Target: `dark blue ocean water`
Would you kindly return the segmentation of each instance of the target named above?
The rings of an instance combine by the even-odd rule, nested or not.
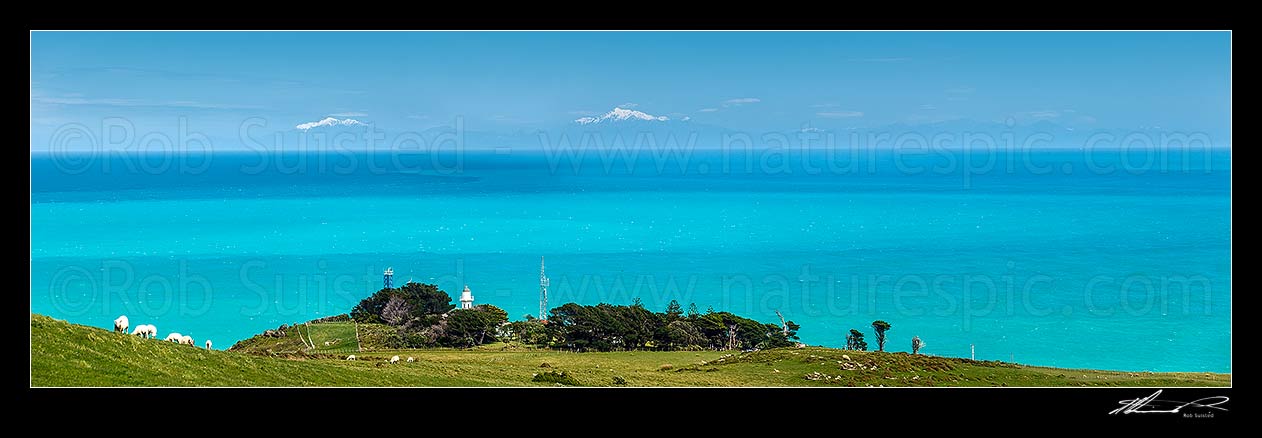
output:
[[[219,348],[276,325],[344,312],[381,286],[381,270],[393,266],[397,285],[409,279],[437,283],[454,296],[467,283],[479,303],[500,305],[515,319],[538,312],[538,263],[544,255],[552,282],[549,303],[628,303],[635,298],[660,311],[672,299],[774,322],[776,309],[803,326],[799,335],[809,344],[842,346],[844,332],[880,318],[893,323],[888,350],[908,351],[912,335],[926,340],[928,354],[967,357],[975,344],[977,357],[1049,366],[1162,371],[1231,371],[1230,152],[1079,150],[910,154],[888,152],[838,153],[718,152],[562,155],[514,150],[413,155],[388,153],[156,155],[33,155],[31,159],[31,311],[103,328],[121,313],[139,323],[214,341]]]

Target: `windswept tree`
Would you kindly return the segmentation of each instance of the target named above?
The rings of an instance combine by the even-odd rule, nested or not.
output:
[[[450,296],[435,285],[410,282],[399,288],[385,288],[362,300],[349,312],[352,319],[360,323],[376,323],[387,322],[382,313],[393,297],[400,297],[408,307],[408,317],[403,319],[404,323],[418,323],[424,325],[431,325],[437,322],[440,315],[454,309]]]
[[[469,309],[459,309],[451,311],[445,319],[446,327],[439,341],[442,345],[454,347],[470,347],[496,341],[496,335],[500,332],[499,328],[507,322],[507,312],[495,306],[487,304],[482,304]]]
[[[877,337],[878,347],[878,351],[883,351],[884,346],[886,339],[886,331],[891,330],[891,324],[882,320],[877,320],[871,323]]]
[[[912,354],[917,354],[919,349],[924,348],[925,344],[918,336],[914,336],[912,340]]]
[[[409,319],[411,308],[405,300],[398,295],[392,294],[382,311],[381,316],[389,325],[399,326]]]
[[[865,351],[867,350],[867,345],[864,339],[864,334],[856,329],[850,329],[849,333],[846,337],[846,349],[850,350]]]

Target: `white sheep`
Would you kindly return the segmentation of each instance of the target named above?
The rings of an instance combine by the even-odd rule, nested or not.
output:
[[[114,320],[114,331],[120,333],[126,334],[129,326],[129,320],[125,315],[121,315],[120,317]]]
[[[144,338],[156,338],[157,331],[156,326],[147,324],[142,324],[137,326],[136,326],[132,334],[140,336]]]
[[[180,343],[182,340],[183,336],[177,332],[171,332],[165,339],[165,341]]]
[[[212,348],[212,344],[211,340],[206,340],[205,344],[205,348],[208,350],[211,350]]]
[[[400,359],[401,358],[397,355],[394,355],[389,361],[389,363],[393,364],[397,363]]]
[[[412,357],[408,357],[406,361],[410,363],[415,361],[416,360]]]
[[[194,340],[191,336],[185,336],[181,337],[180,343],[186,345],[190,346],[194,346],[195,345]]]
[[[346,360],[356,360],[356,356],[352,354],[352,355],[347,356]]]

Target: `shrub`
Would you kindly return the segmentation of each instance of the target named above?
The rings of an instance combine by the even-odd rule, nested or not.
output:
[[[622,386],[627,384],[627,382],[623,377],[619,376],[614,376],[613,379],[613,384],[616,385]]]
[[[550,368],[552,367],[549,363],[545,362],[544,362],[539,366],[542,368]]]
[[[581,386],[581,384],[567,373],[563,371],[554,371],[556,370],[542,373],[538,373],[533,376],[532,381],[542,383],[557,383],[570,386]]]

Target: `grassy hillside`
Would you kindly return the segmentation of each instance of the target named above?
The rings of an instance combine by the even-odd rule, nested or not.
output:
[[[564,371],[582,386],[613,386],[617,376],[629,386],[1132,386],[1229,386],[1230,374],[1190,373],[1134,373],[1060,369],[893,353],[858,352],[819,348],[781,349],[742,354],[707,351],[661,352],[570,353],[514,348],[502,344],[471,350],[381,350],[357,354],[361,360],[346,361],[343,354],[302,354],[296,331],[289,330],[286,337],[243,340],[234,351],[214,351],[113,333],[107,330],[71,324],[40,315],[31,315],[32,386],[549,386],[554,384],[531,382],[537,372]],[[324,350],[323,342],[346,337],[345,326],[314,331],[318,350]],[[395,354],[418,359],[413,363],[386,364],[385,359]]]

